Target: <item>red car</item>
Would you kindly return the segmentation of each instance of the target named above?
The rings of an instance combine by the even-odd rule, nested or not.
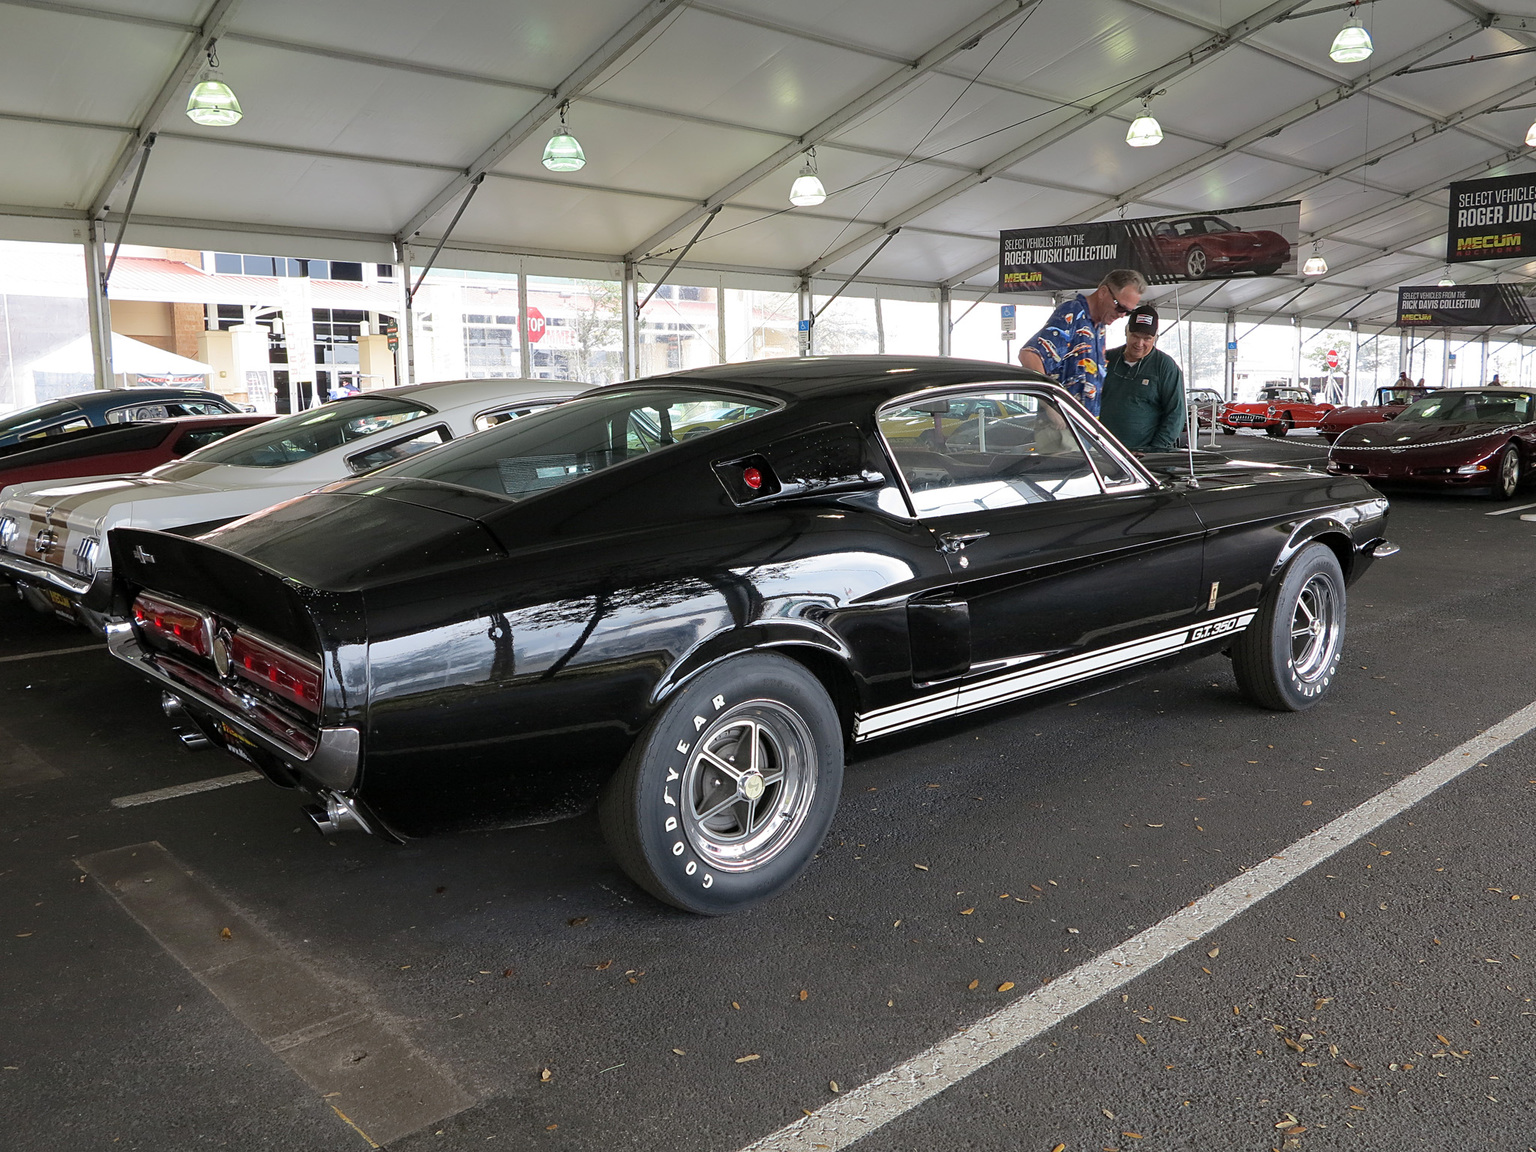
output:
[[[1327,462],[1328,472],[1364,477],[1377,484],[1393,484],[1483,491],[1497,499],[1511,498],[1536,461],[1536,393],[1512,388],[1439,390],[1409,406],[1391,422],[1346,429],[1333,444]]]
[[[1410,404],[1430,394],[1433,390],[1425,387],[1396,385],[1377,388],[1373,405],[1334,408],[1316,427],[1321,438],[1331,442],[1347,428],[1394,419]]]
[[[1270,230],[1244,231],[1215,215],[1196,215],[1156,222],[1151,233],[1154,257],[1163,272],[1193,280],[1248,271],[1261,276],[1274,274],[1291,259],[1291,244],[1280,234]]]
[[[262,415],[241,413],[225,415],[180,417],[166,420],[92,427],[47,438],[0,447],[0,491],[14,484],[94,476],[118,476],[141,472],[183,456],[218,439],[272,418]]]
[[[1262,428],[1271,436],[1283,437],[1296,428],[1316,428],[1328,413],[1337,410],[1334,405],[1318,402],[1308,390],[1301,388],[1272,386],[1261,389],[1258,400],[1251,402],[1231,402],[1222,408],[1217,421],[1226,435],[1234,435],[1239,428]]]

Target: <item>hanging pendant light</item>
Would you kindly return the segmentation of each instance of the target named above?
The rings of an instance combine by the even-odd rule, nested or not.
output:
[[[814,146],[805,153],[806,159],[799,175],[793,183],[789,195],[789,200],[792,205],[798,207],[807,207],[820,205],[828,198],[825,189],[817,174]]]
[[[1303,276],[1321,276],[1327,272],[1328,266],[1321,254],[1321,241],[1317,239],[1314,243],[1314,252],[1305,262],[1302,268]]]
[[[215,51],[216,41],[210,40],[207,49],[207,66],[201,73],[190,94],[185,113],[193,122],[203,126],[224,127],[236,124],[243,118],[243,112],[237,98],[219,72],[219,61]]]
[[[1526,135],[1525,140],[1526,145],[1532,147],[1536,147],[1536,122],[1533,122]]]
[[[1126,142],[1129,146],[1137,148],[1155,146],[1163,140],[1163,132],[1158,121],[1150,112],[1150,96],[1143,99],[1141,114],[1130,125],[1126,135]]]
[[[1457,284],[1452,277],[1448,266],[1437,283],[1437,287],[1445,288],[1449,287],[1453,287]]]
[[[566,123],[569,100],[559,105],[560,123],[548,142],[542,157],[543,167],[554,172],[573,172],[585,167],[586,161],[584,151],[576,138],[569,133]]]
[[[1365,60],[1371,56],[1374,50],[1373,42],[1369,32],[1365,29],[1357,11],[1353,9],[1349,19],[1333,40],[1329,55],[1332,60],[1339,63],[1355,63]]]

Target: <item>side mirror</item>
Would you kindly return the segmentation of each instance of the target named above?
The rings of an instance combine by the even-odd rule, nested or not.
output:
[[[1393,420],[1397,418],[1398,413],[1392,412],[1383,413],[1383,420]]]
[[[713,463],[714,471],[731,499],[739,505],[793,497],[865,491],[885,486],[886,479],[878,461],[872,458],[867,438],[852,424],[823,426],[769,444],[759,452]]]

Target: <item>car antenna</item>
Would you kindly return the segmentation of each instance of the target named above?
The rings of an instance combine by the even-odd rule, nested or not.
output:
[[[1195,440],[1198,434],[1198,416],[1192,412],[1186,400],[1186,446],[1189,487],[1198,489],[1200,484],[1195,471],[1194,451]],[[1175,283],[1175,326],[1178,334],[1180,357],[1188,361],[1184,354],[1183,331],[1179,326],[1182,320],[1178,285]]]

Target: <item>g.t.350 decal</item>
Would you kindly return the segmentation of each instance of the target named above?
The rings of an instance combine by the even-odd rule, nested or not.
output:
[[[1240,627],[1240,617],[1230,617],[1225,619],[1206,624],[1193,629],[1188,642],[1193,643],[1236,630]]]

